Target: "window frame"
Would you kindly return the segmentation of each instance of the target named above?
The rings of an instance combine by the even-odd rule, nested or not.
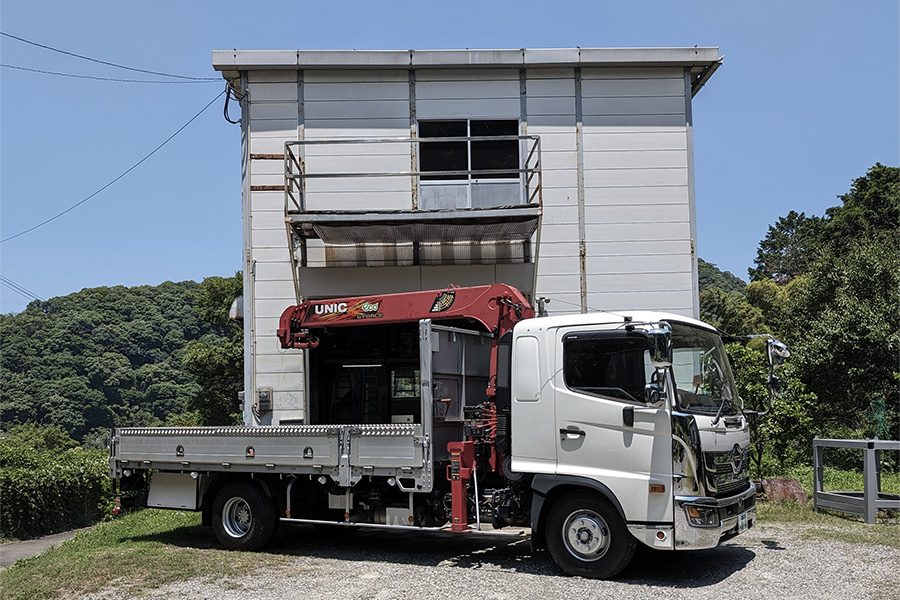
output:
[[[426,186],[457,185],[466,187],[466,208],[472,208],[472,184],[489,185],[493,183],[502,184],[518,182],[520,190],[520,203],[524,197],[524,173],[513,173],[508,177],[498,174],[492,174],[480,177],[477,170],[473,169],[473,144],[478,144],[477,136],[472,136],[472,122],[500,122],[514,124],[515,132],[511,134],[504,134],[518,137],[521,121],[517,118],[501,119],[450,118],[446,119],[427,119],[417,120],[418,140],[429,139],[422,135],[422,125],[432,123],[465,123],[465,135],[460,141],[466,143],[466,156],[465,175],[428,175],[422,166],[425,149],[430,143],[419,141],[417,155],[418,183],[419,187]],[[516,165],[512,168],[520,171],[523,167],[523,150],[521,140],[510,140],[516,146]],[[491,140],[484,143],[504,143],[500,140]],[[442,142],[450,145],[455,142]],[[492,135],[482,137],[497,137]],[[445,169],[449,170],[463,170],[461,169]]]
[[[624,351],[633,352],[640,349],[643,355],[642,367],[644,368],[643,386],[652,382],[652,374],[647,374],[648,355],[650,344],[646,332],[638,330],[629,331],[623,330],[604,330],[600,331],[574,331],[566,332],[562,337],[562,366],[561,371],[562,381],[567,390],[575,393],[633,406],[647,406],[647,402],[643,395],[643,388],[640,391],[639,397],[630,399],[598,391],[592,391],[586,387],[579,387],[573,384],[570,377],[569,353],[573,343],[589,340],[603,342],[627,342],[633,340],[638,343]],[[616,388],[629,395],[627,390],[623,388]]]

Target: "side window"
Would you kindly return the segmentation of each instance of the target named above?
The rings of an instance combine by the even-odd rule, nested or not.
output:
[[[572,391],[630,402],[644,402],[644,388],[653,369],[649,361],[648,343],[645,337],[635,332],[626,335],[621,332],[587,332],[567,334],[563,340],[563,372],[566,385]]]

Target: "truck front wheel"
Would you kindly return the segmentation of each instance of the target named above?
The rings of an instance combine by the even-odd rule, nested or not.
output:
[[[590,492],[574,492],[563,497],[552,507],[548,516],[545,534],[549,550],[555,562],[568,574],[597,579],[604,579],[613,577],[626,567],[633,557],[638,541],[629,533],[621,516],[609,502]]]
[[[215,534],[221,545],[228,549],[247,550],[255,550],[261,548],[271,540],[278,524],[274,504],[258,486],[243,482],[233,482],[224,486],[217,495],[213,505],[212,522]]]

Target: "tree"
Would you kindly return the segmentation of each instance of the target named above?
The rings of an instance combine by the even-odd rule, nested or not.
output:
[[[768,333],[770,329],[765,325],[762,311],[748,302],[744,295],[736,292],[727,292],[719,288],[711,287],[701,292],[699,297],[701,310],[700,315],[702,320],[727,333],[737,335]]]
[[[200,387],[188,403],[189,410],[196,411],[204,425],[225,425],[238,424],[240,420],[238,401],[238,392],[243,389],[243,333],[240,323],[229,320],[228,314],[231,304],[242,292],[242,273],[238,272],[232,278],[210,277],[202,282],[195,296],[197,301],[197,312],[204,322],[215,327],[217,331],[187,344],[183,359],[184,366],[195,378]]]
[[[774,226],[760,245],[754,281],[747,288],[748,301],[761,310],[767,323],[792,347],[792,362],[798,376],[819,401],[814,417],[819,436],[864,436],[871,405],[880,399],[886,401],[884,418],[893,432],[900,430],[898,384],[900,373],[896,359],[900,350],[900,259],[898,229],[900,222],[900,169],[877,164],[853,182],[848,193],[841,196],[842,205],[829,208],[824,219],[791,212]]]
[[[769,410],[768,415],[750,418],[751,438],[751,459],[755,466],[757,477],[768,477],[782,473],[793,466],[807,462],[813,434],[812,426],[815,409],[815,395],[807,391],[789,362],[778,370],[778,377],[782,380],[783,392],[770,400],[766,381],[769,371],[765,355],[763,340],[759,339],[745,345],[735,343],[725,346],[734,372],[739,395],[747,409],[759,411]]]
[[[727,292],[732,292],[743,293],[746,283],[729,271],[721,271],[715,264],[706,262],[702,258],[698,258],[698,267],[699,289],[701,292],[710,288],[717,288]]]
[[[770,226],[765,239],[760,242],[754,263],[757,267],[748,271],[751,281],[760,281],[772,278],[779,284],[785,284],[808,270],[810,262],[814,259],[818,245],[818,240],[824,222],[819,217],[806,217],[804,213],[790,211],[787,216],[779,218],[774,226]]]
[[[196,282],[166,283],[157,286],[89,288],[67,296],[32,302],[22,313],[0,316],[0,335],[3,341],[3,351],[0,355],[0,419],[6,427],[27,423],[55,424],[80,441],[89,435],[94,445],[98,432],[111,427],[163,422],[172,413],[184,412],[196,385],[192,375],[184,369],[181,359],[186,344],[218,329],[203,322],[194,310],[196,300],[192,293],[199,288]]]
[[[824,410],[818,411],[819,421],[825,426],[843,426],[853,430],[863,430],[869,405],[878,398],[886,398],[892,431],[897,432],[898,383],[900,376],[897,361],[900,345],[898,318],[900,314],[900,259],[896,245],[885,236],[842,242],[846,252],[822,254],[788,307],[790,333],[798,372],[810,389],[816,393]]]

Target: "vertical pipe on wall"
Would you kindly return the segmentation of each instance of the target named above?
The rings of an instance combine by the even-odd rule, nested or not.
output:
[[[574,75],[575,79],[576,142],[577,168],[577,197],[578,219],[579,251],[579,269],[580,307],[581,313],[586,313],[588,306],[588,298],[586,264],[587,256],[585,219],[585,196],[584,163],[583,118],[582,93],[582,73],[580,67],[576,67]]]
[[[418,137],[416,101],[416,75],[414,69],[409,69],[409,124],[410,138],[414,140]],[[411,210],[418,210],[418,192],[419,178],[415,175],[411,175]],[[413,174],[418,172],[418,143],[415,141],[411,141],[410,146],[410,170]]]
[[[251,194],[250,127],[250,103],[248,73],[244,70],[241,74],[241,136],[242,182],[243,244],[243,265],[244,327],[244,397],[243,420],[245,425],[252,425],[253,412],[246,409],[252,401],[252,395],[255,388],[255,371],[254,367],[255,345],[255,322],[252,241],[251,210],[252,201]]]
[[[686,145],[690,225],[690,249],[692,289],[693,317],[699,319],[699,284],[697,250],[697,231],[695,197],[694,161],[693,150],[691,76],[691,68],[686,66],[684,75],[685,121]]]

